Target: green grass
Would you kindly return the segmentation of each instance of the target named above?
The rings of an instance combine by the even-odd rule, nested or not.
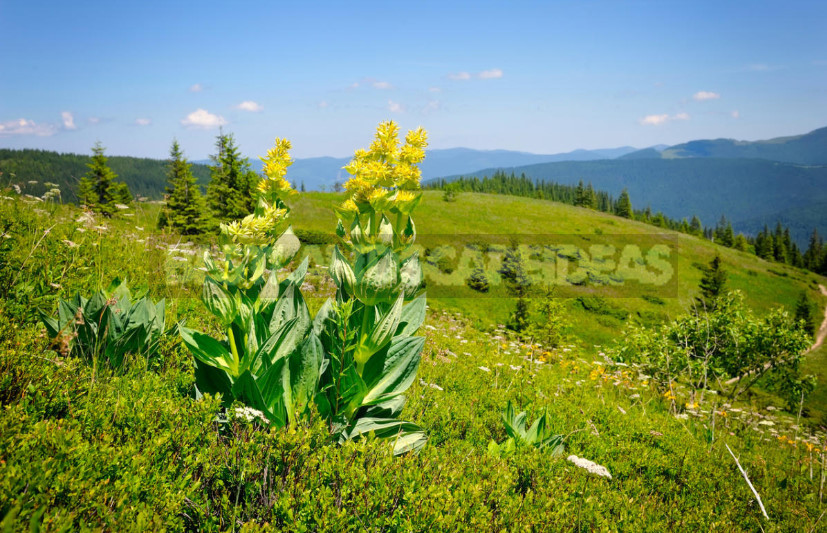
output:
[[[198,530],[393,531],[452,530],[797,531],[824,528],[820,498],[821,454],[807,450],[804,437],[824,443],[825,433],[810,438],[793,416],[764,408],[774,400],[760,395],[736,406],[707,394],[696,411],[683,408],[688,393],[680,389],[674,405],[660,396],[634,368],[593,364],[598,348],[618,336],[625,320],[596,314],[568,301],[578,341],[539,365],[532,350],[495,328],[508,314],[508,300],[480,299],[433,300],[423,333],[428,339],[417,379],[402,417],[423,426],[431,439],[420,455],[393,458],[384,443],[367,441],[340,446],[334,444],[319,421],[286,431],[273,431],[239,420],[217,421],[218,402],[194,397],[192,360],[172,335],[155,360],[131,359],[122,374],[60,356],[50,349],[32,310],[116,276],[149,288],[153,297],[171,296],[167,323],[185,320],[189,326],[209,331],[215,326],[197,300],[199,278],[181,279],[198,258],[170,249],[179,238],[152,232],[157,206],[145,206],[133,216],[106,221],[107,230],[88,229],[74,208],[35,211],[39,206],[0,202],[0,221],[10,225],[0,247],[0,512],[12,530],[42,523],[45,530]],[[419,232],[499,232],[624,233],[657,232],[655,228],[581,209],[536,200],[464,194],[453,204],[442,203],[438,193],[427,193],[417,215]],[[606,299],[610,305],[633,314],[677,315],[691,302],[700,274],[691,264],[708,262],[718,250],[731,273],[731,286],[743,289],[751,306],[767,310],[777,303],[791,306],[813,276],[682,235],[680,242],[678,299]],[[508,400],[532,419],[545,407],[553,429],[566,436],[563,457],[527,450],[507,459],[492,458],[486,451],[489,441],[506,438],[500,415]],[[335,195],[306,194],[295,200],[295,227],[329,232],[334,220],[329,208]],[[724,444],[736,453],[768,510],[771,520],[764,520]],[[593,477],[564,459],[570,453],[606,466],[614,479]],[[317,296],[331,291],[323,270],[315,269],[307,279]],[[823,350],[807,361],[820,369]],[[813,396],[824,402],[824,388]],[[322,301],[311,297],[312,309]]]

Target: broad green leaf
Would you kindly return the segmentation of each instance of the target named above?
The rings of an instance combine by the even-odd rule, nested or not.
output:
[[[377,404],[402,393],[409,388],[415,377],[419,365],[421,352],[424,346],[425,337],[395,337],[391,342],[388,348],[379,352],[367,362],[363,373],[364,379],[369,389],[363,400],[363,405]]]
[[[361,331],[362,337],[354,355],[354,359],[361,368],[372,355],[389,343],[396,332],[399,324],[404,300],[401,294],[389,311],[380,318],[378,322],[372,325],[370,331]]]
[[[179,333],[184,343],[190,351],[196,358],[209,365],[228,371],[232,375],[237,375],[238,369],[237,363],[233,358],[228,349],[220,342],[207,335],[185,327],[179,327]]]
[[[290,354],[299,344],[300,338],[295,332],[298,322],[298,318],[293,318],[282,324],[278,330],[269,336],[250,360],[247,367],[256,375],[273,364],[278,360],[283,358]]]
[[[426,298],[423,294],[403,307],[399,323],[396,334],[398,336],[414,336],[423,323],[426,317]]]
[[[340,440],[353,440],[363,436],[372,436],[386,440],[393,446],[395,456],[411,451],[417,451],[426,443],[427,437],[419,426],[413,423],[386,418],[376,418],[366,417],[360,419],[348,430],[342,433]]]
[[[202,294],[202,299],[205,305],[210,312],[221,320],[223,325],[226,326],[233,322],[237,314],[236,303],[236,299],[222,286],[211,278],[207,277],[204,282]]]

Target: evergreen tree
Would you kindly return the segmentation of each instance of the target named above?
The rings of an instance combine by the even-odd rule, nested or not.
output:
[[[693,215],[692,219],[690,223],[690,231],[692,235],[701,236],[703,233],[703,227],[700,220],[697,216]]]
[[[91,162],[87,164],[88,170],[87,174],[82,178],[80,188],[84,197],[84,202],[95,211],[107,217],[111,217],[116,210],[115,204],[120,203],[127,204],[131,202],[131,196],[125,183],[116,182],[117,175],[107,166],[107,159],[104,153],[105,149],[99,141],[92,149],[93,153]]]
[[[586,190],[586,198],[587,202],[586,207],[597,210],[598,206],[598,199],[595,191],[591,183],[588,183]]]
[[[190,163],[185,158],[178,142],[174,140],[170,149],[170,157],[168,165],[168,185],[166,189],[166,201],[159,220],[159,228],[169,227],[185,235],[204,233],[207,229],[206,206],[195,177],[192,172]]]
[[[482,257],[481,257],[474,263],[472,271],[465,283],[472,289],[479,292],[486,293],[490,290],[490,285],[483,267],[484,261]]]
[[[305,183],[306,182],[302,181],[300,190],[302,193],[306,192]]]
[[[255,187],[259,180],[257,175],[251,168],[248,159],[241,156],[232,134],[225,134],[221,132],[217,138],[216,144],[217,154],[211,156],[211,181],[208,187],[207,202],[215,217],[222,221],[239,219],[251,213],[255,205]]]
[[[810,238],[808,247],[803,257],[804,267],[812,271],[816,271],[820,265],[819,264],[822,254],[823,243],[818,233],[817,229],[814,228]]]
[[[566,334],[571,325],[568,319],[564,304],[558,299],[554,297],[554,285],[547,287],[544,297],[536,299],[532,309],[532,320],[527,330],[527,337],[540,344],[546,349],[553,349],[559,347],[565,340]]]
[[[627,189],[624,188],[619,197],[615,206],[615,214],[622,217],[627,218],[632,218],[632,206],[629,195]]]
[[[718,298],[723,294],[727,276],[725,271],[721,266],[721,260],[717,254],[706,269],[700,283],[701,297],[697,297],[696,301],[699,307],[701,306],[708,311],[713,311],[716,307]]]
[[[91,208],[95,203],[95,196],[93,186],[91,180],[84,175],[80,180],[77,195],[79,205],[85,206]]]
[[[815,335],[816,329],[816,323],[815,314],[813,311],[813,304],[805,291],[802,291],[799,299],[796,304],[795,311],[795,319],[797,323],[801,323],[804,330],[812,337]]]
[[[516,308],[512,315],[509,326],[516,331],[523,331],[529,324],[528,296],[530,289],[531,283],[526,271],[525,261],[519,249],[519,243],[513,238],[506,252],[499,273],[509,293],[516,298]]]
[[[738,250],[744,252],[748,251],[748,246],[749,246],[748,242],[746,238],[742,233],[738,233],[734,240],[733,247]]]

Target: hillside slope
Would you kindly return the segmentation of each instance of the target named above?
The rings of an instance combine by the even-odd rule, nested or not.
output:
[[[796,210],[827,201],[827,166],[807,166],[756,159],[687,158],[683,159],[625,159],[577,162],[550,163],[510,168],[505,171],[525,175],[533,179],[553,181],[564,184],[576,184],[581,180],[592,183],[596,189],[604,190],[617,196],[624,188],[628,189],[634,207],[638,209],[650,206],[653,211],[661,211],[668,216],[677,219],[699,216],[704,225],[714,225],[723,214],[734,224],[736,231],[748,231],[754,228],[753,219],[772,216],[781,211],[789,211],[788,222],[794,230],[814,221],[821,234],[827,234],[827,217],[822,216],[815,220],[797,220]],[[792,236],[800,245],[805,244],[814,226],[810,225],[808,229],[800,229]],[[469,174],[476,176],[491,176],[498,169],[488,168]]]

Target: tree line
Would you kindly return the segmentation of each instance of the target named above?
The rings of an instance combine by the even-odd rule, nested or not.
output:
[[[582,180],[576,185],[568,185],[550,181],[533,180],[523,173],[519,175],[498,170],[492,176],[476,177],[461,177],[450,182],[443,179],[433,180],[425,188],[445,191],[445,199],[450,202],[460,192],[472,192],[510,195],[549,200],[576,206],[588,208],[695,236],[702,237],[727,247],[754,254],[766,260],[788,264],[818,273],[827,275],[827,248],[815,229],[812,235],[807,250],[802,252],[790,236],[790,229],[778,223],[774,232],[765,227],[756,237],[734,232],[731,222],[724,216],[713,226],[705,227],[697,216],[675,220],[658,211],[654,213],[648,205],[645,209],[634,209],[628,192],[625,188],[616,199],[608,192],[595,189],[591,183],[585,184]]]

